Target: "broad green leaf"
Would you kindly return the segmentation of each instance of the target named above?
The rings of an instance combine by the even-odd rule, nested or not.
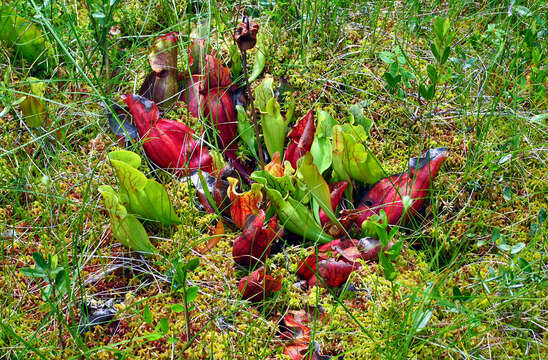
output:
[[[258,156],[256,148],[256,138],[253,124],[248,120],[247,115],[243,107],[237,104],[236,108],[238,116],[238,122],[237,127],[239,135],[255,158],[258,160]]]
[[[306,206],[290,197],[286,199],[283,198],[279,191],[266,187],[265,189],[270,200],[275,209],[279,219],[279,223],[283,225],[288,230],[294,233],[302,236],[309,241],[317,241],[321,243],[327,243],[333,240],[333,238],[326,234],[315,220],[313,215]]]
[[[378,161],[368,148],[367,150],[363,143],[367,136],[364,129],[359,125],[343,124],[345,125],[337,125],[333,127],[333,168],[338,178],[342,180],[346,180],[350,182],[351,179],[367,184],[373,184],[380,180],[384,173]]]
[[[138,251],[153,253],[156,251],[149,240],[148,235],[140,222],[132,215],[127,213],[127,211],[125,207],[119,203],[118,197],[112,188],[106,185],[99,186],[99,191],[103,197],[105,205],[109,213],[111,220],[111,228],[114,236],[120,243],[129,248]]]
[[[4,41],[7,46],[16,48],[16,54],[19,54],[29,62],[37,62],[41,61],[47,52],[49,46],[39,28],[26,19],[16,15],[15,10],[5,6],[0,6],[0,40]]]
[[[395,62],[396,55],[394,53],[387,51],[382,51],[377,54],[380,59],[386,64],[391,64]]]
[[[266,61],[266,57],[264,51],[258,48],[255,54],[254,61],[251,74],[248,80],[250,84],[251,83],[257,79],[262,72],[265,66]]]
[[[159,183],[151,179],[147,179],[145,175],[133,166],[138,165],[137,158],[129,154],[131,152],[116,152],[110,160],[115,170],[120,183],[120,191],[121,199],[124,204],[131,213],[139,215],[150,220],[156,220],[166,225],[181,223],[177,216],[172,206],[166,189]],[[124,161],[116,160],[123,157]]]
[[[351,123],[362,126],[367,134],[368,135],[370,135],[370,130],[373,124],[371,119],[365,117],[363,109],[363,107],[357,104],[355,104],[350,107],[349,111],[351,119]]]
[[[176,313],[179,313],[184,311],[185,309],[183,305],[178,303],[176,304],[171,305],[171,310]]]
[[[331,166],[332,162],[332,147],[330,139],[326,137],[318,137],[316,134],[310,150],[313,156],[314,162],[318,168],[319,172],[322,174]]]
[[[124,150],[121,150],[117,151],[113,151],[108,154],[109,161],[110,160],[116,160],[121,161],[127,164],[136,169],[141,165],[141,157],[137,154],[133,152]]]
[[[267,105],[270,99],[274,98],[274,94],[273,83],[274,79],[270,76],[266,76],[263,80],[255,89],[253,94],[255,107],[259,109],[261,113],[265,113]]]
[[[438,74],[436,68],[430,64],[428,64],[427,67],[427,72],[428,76],[432,83],[436,83],[438,79]]]
[[[185,271],[190,272],[194,271],[198,266],[199,264],[199,258],[193,258],[186,263],[184,267]]]
[[[143,311],[143,317],[145,321],[146,324],[152,324],[153,318],[152,319],[152,314],[148,305],[149,304],[146,304]]]
[[[280,106],[274,97],[273,97],[268,100],[266,107],[266,113],[261,114],[264,141],[267,149],[272,158],[277,151],[281,155],[283,155],[285,139],[286,125],[280,111]]]
[[[313,163],[313,158],[310,152],[307,152],[299,161],[297,176],[304,183],[311,194],[318,202],[320,206],[328,215],[333,213],[329,188],[327,183],[320,173],[317,166]]]
[[[331,137],[333,128],[337,123],[331,116],[327,111],[321,110],[317,112],[317,124],[316,133],[321,137]]]
[[[45,273],[48,273],[50,269],[51,271],[51,267],[50,265],[40,253],[36,252],[35,251],[32,255],[33,258],[35,262],[37,268],[41,270]]]
[[[196,300],[196,299],[198,296],[198,292],[199,288],[196,286],[192,286],[194,287],[187,288],[186,291],[186,299],[187,303],[191,303]]]

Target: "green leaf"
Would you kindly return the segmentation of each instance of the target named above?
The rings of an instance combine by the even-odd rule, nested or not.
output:
[[[106,185],[99,186],[99,191],[102,195],[111,219],[111,227],[114,237],[125,246],[133,250],[151,253],[155,253],[155,249],[151,243],[145,230],[141,223],[132,215],[128,214],[126,208],[119,203],[118,197],[112,188]]]
[[[237,105],[236,108],[238,116],[238,122],[237,127],[240,138],[242,139],[253,156],[258,160],[258,156],[256,148],[256,138],[253,125],[248,119],[245,110],[241,105]]]
[[[199,258],[193,258],[187,262],[184,267],[184,269],[186,272],[190,272],[195,271],[199,264]]]
[[[199,287],[195,286],[186,289],[186,299],[187,303],[191,303],[196,300],[196,299],[198,296]]]
[[[20,107],[22,112],[25,123],[30,127],[40,127],[47,118],[48,114],[46,102],[42,100],[47,86],[46,82],[40,80],[36,78],[30,77],[28,78],[29,84],[29,90],[30,94],[23,97],[23,99],[20,103]]]
[[[332,147],[330,139],[326,137],[321,137],[315,136],[315,137],[310,150],[313,156],[314,162],[318,168],[320,174],[324,173],[332,164]]]
[[[171,310],[176,313],[184,312],[185,310],[184,306],[182,304],[176,303],[178,304],[172,304],[171,306]]]
[[[394,53],[387,51],[383,51],[381,52],[380,52],[376,55],[386,64],[391,64],[395,62],[396,55]]]
[[[397,275],[395,268],[393,264],[388,257],[384,255],[382,251],[380,251],[379,254],[379,259],[383,268],[385,278],[390,281],[394,281]]]
[[[166,318],[162,318],[156,327],[156,329],[155,330],[160,332],[165,335],[169,330],[169,324],[167,319]]]
[[[532,272],[532,268],[529,262],[526,260],[520,257],[519,259],[518,257],[518,264],[519,266],[522,270],[523,271],[527,273],[531,273]]]
[[[434,43],[430,43],[430,48],[435,59],[439,62],[441,62],[441,58],[438,50],[437,47]]]
[[[0,9],[0,40],[5,42],[7,46],[14,47],[16,51],[16,55],[20,55],[30,62],[39,62],[43,60],[50,45],[46,41],[44,36],[38,27],[25,18],[17,16],[15,10],[3,5]]]
[[[380,180],[383,176],[384,172],[378,161],[368,148],[364,147],[364,142],[367,138],[367,134],[361,125],[355,125],[346,124],[342,125],[337,125],[333,127],[333,168],[335,173],[339,179],[348,181],[353,180],[359,181],[366,184],[373,184]]]
[[[518,253],[525,248],[526,245],[522,242],[521,242],[512,246],[510,253],[513,255]]]
[[[416,332],[419,332],[423,330],[426,326],[430,320],[433,313],[433,310],[429,309],[431,310],[423,310],[421,311],[417,310],[414,317],[414,326],[416,330]]]
[[[332,130],[333,126],[337,124],[337,123],[331,116],[327,111],[321,110],[317,112],[317,123],[316,134],[320,137],[332,137]]]
[[[250,84],[257,79],[262,72],[265,66],[266,61],[266,57],[264,52],[260,49],[257,49],[256,53],[255,54],[254,61],[251,74],[248,80]]]
[[[538,221],[539,225],[543,225],[544,222],[546,218],[546,210],[543,208],[542,207],[539,211],[538,216]]]
[[[141,165],[141,157],[137,154],[133,152],[125,150],[121,150],[117,151],[113,151],[108,154],[108,155],[109,160],[116,160],[121,161],[127,164],[136,169]]]
[[[152,318],[152,314],[149,308],[148,304],[146,304],[143,311],[143,317],[145,321],[145,323],[149,325],[152,324],[153,319]]]
[[[333,238],[325,233],[315,219],[313,215],[308,208],[301,203],[290,197],[286,199],[283,198],[279,191],[266,187],[265,188],[267,194],[271,201],[272,205],[275,209],[279,219],[279,223],[287,229],[295,234],[297,234],[310,241],[317,241],[320,243],[327,243],[333,240]]]
[[[428,64],[427,67],[427,72],[428,76],[432,83],[436,83],[438,79],[438,74],[436,68],[430,64]]]
[[[349,111],[351,118],[352,119],[350,123],[353,123],[357,125],[361,125],[365,130],[368,136],[370,135],[370,130],[373,124],[372,120],[368,118],[366,118],[364,114],[363,107],[357,104],[355,104],[350,107]]]
[[[274,97],[269,99],[265,109],[266,113],[261,114],[264,141],[269,154],[272,158],[277,151],[281,155],[283,155],[285,139],[286,125],[280,111],[280,106]]]
[[[274,81],[273,77],[267,75],[263,80],[254,90],[254,103],[255,107],[259,109],[261,113],[266,113],[266,109],[268,102],[274,97],[273,82]]]
[[[393,245],[388,252],[387,250],[386,253],[389,257],[389,259],[393,261],[394,260],[399,256],[402,250],[403,246],[403,241],[400,240],[393,244]]]
[[[40,253],[36,252],[35,251],[32,255],[36,265],[36,267],[43,271],[44,273],[48,273],[51,269],[51,267],[50,265]]]
[[[509,187],[508,186],[504,186],[503,191],[503,197],[506,201],[510,201],[511,199],[511,191]]]
[[[333,221],[337,221],[332,209],[330,193],[328,184],[322,176],[317,167],[314,163],[313,158],[310,152],[308,152],[299,160],[298,173],[298,178],[300,178],[311,194],[318,202],[319,205],[330,218]]]
[[[43,271],[40,269],[36,268],[24,267],[26,268],[21,268],[20,271],[22,274],[28,277],[35,278],[46,278],[47,276],[47,274]]]
[[[177,216],[171,204],[167,191],[162,185],[155,181],[147,178],[144,174],[134,167],[140,163],[135,157],[130,155],[125,152],[115,152],[110,160],[115,170],[120,183],[120,196],[130,213],[136,214],[150,220],[155,220],[167,225],[180,223],[180,219]]]
[[[446,47],[445,47],[440,63],[443,64],[446,62],[449,56],[450,52],[450,47],[448,46]]]

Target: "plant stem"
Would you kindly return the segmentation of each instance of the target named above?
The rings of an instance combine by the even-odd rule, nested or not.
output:
[[[243,70],[248,98],[250,102],[253,122],[254,126],[255,134],[258,146],[259,158],[261,166],[264,169],[265,166],[264,159],[262,144],[260,139],[259,128],[256,116],[256,111],[254,105],[254,99],[250,89],[248,78],[247,69],[247,60],[246,51],[242,49],[243,63]]]
[[[188,305],[187,298],[186,285],[187,287],[186,281],[186,277],[187,273],[185,269],[182,291],[183,289],[183,299],[185,311],[184,310],[185,316],[185,325],[186,331],[187,341],[190,341],[191,336],[190,333],[190,319]]]

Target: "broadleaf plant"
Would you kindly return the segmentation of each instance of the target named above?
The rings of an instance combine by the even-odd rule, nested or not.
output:
[[[109,153],[109,159],[115,170],[120,183],[120,199],[130,212],[149,220],[158,221],[165,225],[177,224],[181,222],[177,216],[172,206],[166,189],[160,184],[154,180],[149,179],[141,172],[136,168],[140,165],[141,159],[137,154],[127,151],[122,150]]]

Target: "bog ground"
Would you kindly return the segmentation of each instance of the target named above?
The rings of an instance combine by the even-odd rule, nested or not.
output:
[[[273,1],[85,0],[73,1],[3,0],[0,13],[0,359],[544,359],[548,357],[547,220],[547,67],[548,7],[544,1],[356,1],[334,0]]]

